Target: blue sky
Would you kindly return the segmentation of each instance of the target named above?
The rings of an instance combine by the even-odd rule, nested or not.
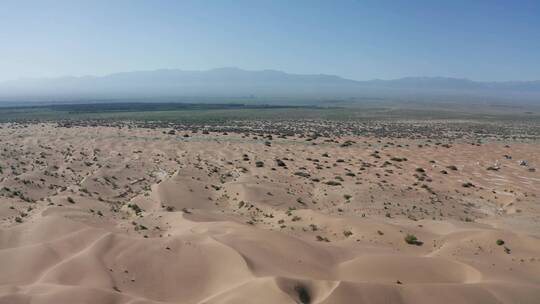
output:
[[[296,73],[328,73],[360,80],[378,78],[387,79],[408,76],[441,76],[470,78],[476,80],[525,80],[540,79],[540,1],[381,1],[319,1],[315,0],[263,1],[209,1],[137,1],[63,0],[47,1],[1,0],[0,5],[0,80],[28,77],[51,77],[69,75],[101,75],[115,72],[165,68],[177,68],[194,70],[233,66],[248,69],[276,69]]]

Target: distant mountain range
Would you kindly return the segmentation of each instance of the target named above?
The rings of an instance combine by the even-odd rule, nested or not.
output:
[[[219,68],[205,71],[187,71],[174,69],[117,73],[103,76],[66,77],[42,79],[23,79],[0,82],[0,100],[5,101],[29,100],[110,99],[181,97],[195,98],[200,97],[226,98],[239,97],[250,99],[286,98],[290,99],[301,98],[305,99],[352,98],[366,96],[382,96],[449,95],[500,96],[535,98],[540,97],[540,81],[479,82],[466,79],[438,77],[410,77],[391,80],[379,80],[357,81],[333,75],[318,74],[314,75],[293,74],[274,70],[249,71],[236,68]]]

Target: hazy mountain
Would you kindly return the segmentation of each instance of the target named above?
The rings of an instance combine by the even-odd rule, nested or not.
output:
[[[176,97],[240,97],[261,98],[315,98],[319,99],[336,98],[350,98],[366,96],[409,96],[417,94],[462,94],[493,96],[514,96],[535,97],[540,96],[540,81],[478,82],[466,79],[435,77],[411,77],[389,80],[356,81],[333,75],[311,75],[291,74],[274,70],[248,71],[236,68],[221,68],[204,71],[163,70],[116,73],[104,76],[67,77],[44,79],[22,79],[0,83],[0,100],[6,101],[29,100],[57,100],[107,98],[111,99]]]
[[[456,90],[495,90],[518,91],[540,91],[540,81],[517,81],[495,82],[478,82],[463,78],[433,77],[408,77],[392,80],[374,80],[361,82],[362,84],[367,85],[394,88],[421,89],[433,89]]]

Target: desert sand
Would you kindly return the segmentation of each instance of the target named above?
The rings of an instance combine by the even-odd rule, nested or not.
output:
[[[323,137],[262,135],[248,132],[205,132],[171,131],[167,128],[87,126],[59,126],[55,124],[2,124],[0,130],[0,303],[304,303],[521,303],[540,303],[540,144],[536,142],[461,139],[443,140],[348,135]]]

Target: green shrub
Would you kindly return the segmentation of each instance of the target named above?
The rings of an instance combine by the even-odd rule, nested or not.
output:
[[[420,246],[421,245],[424,243],[418,240],[418,239],[415,235],[411,234],[407,234],[404,239],[407,244]]]

